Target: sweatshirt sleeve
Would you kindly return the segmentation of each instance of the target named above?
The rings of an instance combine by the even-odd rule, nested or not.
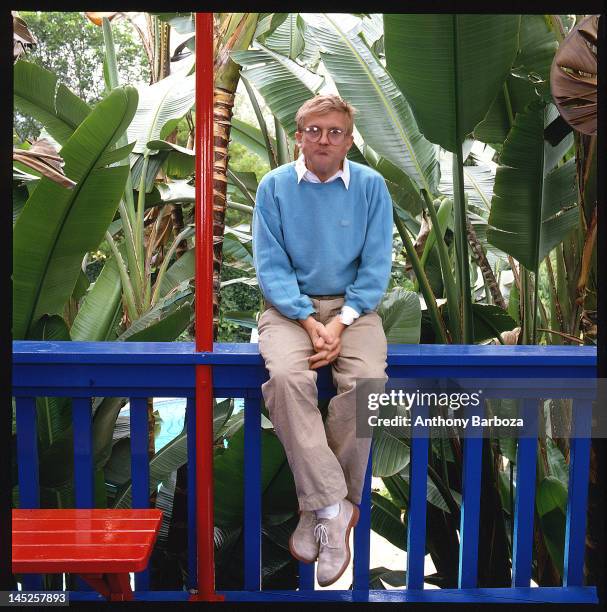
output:
[[[264,297],[285,316],[292,319],[305,319],[315,311],[311,299],[300,291],[295,273],[285,247],[281,224],[279,209],[271,190],[270,181],[261,180],[257,192],[252,225],[254,265],[259,286]]]
[[[392,201],[385,182],[381,176],[376,176],[373,184],[370,201],[366,235],[361,254],[357,275],[353,283],[346,288],[345,297],[345,304],[360,313],[370,312],[376,308],[381,300],[389,282],[392,264],[392,240],[393,230]]]

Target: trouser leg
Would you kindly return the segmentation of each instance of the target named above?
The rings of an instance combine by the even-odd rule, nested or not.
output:
[[[366,383],[365,392],[383,393],[388,378],[385,372],[387,351],[387,343],[380,317],[374,311],[361,316],[342,333],[342,348],[339,356],[333,364],[333,379],[338,393],[330,400],[325,427],[328,444],[340,463],[348,489],[348,499],[355,504],[360,504],[372,437],[356,437],[356,379],[374,379]]]
[[[262,393],[275,431],[282,443],[294,477],[300,510],[313,510],[335,503],[346,496],[348,491],[340,463],[328,444],[321,415],[317,405],[317,372],[309,369],[308,359],[314,352],[310,339],[306,331],[296,322],[283,316],[274,308],[270,308],[261,315],[258,326],[260,352],[265,361],[270,377],[262,386]]]

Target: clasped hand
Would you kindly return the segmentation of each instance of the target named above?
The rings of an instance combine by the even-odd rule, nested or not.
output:
[[[308,359],[309,363],[310,369],[317,369],[326,365],[334,361],[339,355],[341,348],[341,335],[346,326],[336,316],[325,325],[317,321],[310,315],[306,320],[300,322],[310,337],[314,350],[317,352]]]

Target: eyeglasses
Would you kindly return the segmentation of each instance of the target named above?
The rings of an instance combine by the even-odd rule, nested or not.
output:
[[[330,144],[335,145],[342,144],[346,135],[345,131],[339,128],[329,128],[327,131],[327,137]],[[317,126],[310,126],[303,129],[303,132],[307,140],[311,142],[318,142],[321,138],[323,130]]]

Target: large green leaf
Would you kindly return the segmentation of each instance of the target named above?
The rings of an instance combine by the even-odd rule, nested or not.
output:
[[[485,219],[488,217],[493,195],[493,188],[495,180],[495,170],[476,156],[471,155],[476,164],[463,166],[464,188],[468,201],[469,210],[474,212]],[[448,153],[441,158],[441,179],[439,187],[440,192],[453,198],[454,194],[452,167],[452,154]]]
[[[52,397],[36,397],[39,449],[42,453],[70,430],[72,420],[71,413],[71,403],[68,398]],[[31,339],[53,342],[70,340],[70,333],[63,318],[57,315],[50,316],[46,315],[39,319],[32,329],[31,334]]]
[[[13,74],[14,100],[15,108],[24,114],[31,116],[42,124],[53,138],[62,145],[66,143],[75,130],[91,111],[90,106],[74,94],[63,84],[57,85],[57,76],[51,72],[35,64],[25,61],[19,61],[15,64]]]
[[[420,129],[427,139],[454,153],[467,136],[484,117],[502,87],[516,54],[520,19],[519,15],[475,14],[384,14],[384,25],[387,68],[411,105]]]
[[[116,320],[117,310],[121,310],[121,303],[122,287],[117,264],[115,258],[111,257],[106,262],[95,282],[90,288],[82,303],[74,320],[70,332],[72,340],[83,341],[103,341],[108,340]]]
[[[566,138],[554,148],[543,139],[544,128],[554,117],[556,112],[551,104],[546,110],[541,103],[534,103],[523,113],[517,114],[513,127],[504,145],[496,175],[491,210],[488,221],[487,240],[522,263],[529,270],[537,272],[540,263],[579,221],[577,207],[564,208],[574,204],[576,197],[574,160],[554,168],[571,144],[571,140]]]
[[[542,90],[547,89],[551,64],[558,45],[554,33],[547,20],[547,15],[522,15],[519,36],[519,49],[511,71],[506,80],[503,91],[498,94],[482,122],[478,124],[474,131],[476,137],[485,142],[500,143],[504,141],[511,126],[511,121],[518,112],[522,112],[527,104],[540,96]]]
[[[120,411],[128,399],[124,398],[107,397],[102,399],[94,413],[92,427],[94,461],[95,471],[104,468],[111,456],[114,428]]]
[[[192,304],[192,292],[187,286],[187,280],[175,291],[160,299],[154,307],[132,323],[130,327],[116,339],[120,341],[162,341],[166,342],[175,340],[183,331],[189,323],[193,313]]]
[[[184,70],[169,76],[156,83],[139,89],[139,106],[128,131],[128,142],[137,141],[133,153],[144,153],[149,141],[162,139],[162,129],[168,121],[181,119],[194,105],[195,93],[195,75],[187,75],[187,67],[192,65],[190,60],[182,60],[186,65]]]
[[[373,491],[372,490],[371,495],[372,506],[371,509],[371,528],[377,533],[399,549],[406,551],[407,541],[406,513],[402,520],[400,509],[396,506],[388,499]]]
[[[296,131],[295,116],[297,111],[302,104],[316,93],[322,84],[324,77],[311,72],[294,61],[257,43],[258,49],[245,51],[231,52],[231,58],[243,67],[242,74],[251,83],[255,86],[273,113],[290,136]]]
[[[556,477],[548,476],[538,484],[536,495],[536,506],[545,543],[553,563],[562,576],[563,570],[565,528],[566,524],[567,490],[565,485]]]
[[[250,241],[246,242],[234,233],[232,232],[226,232],[224,235],[223,250],[223,254],[227,261],[240,264],[245,269],[249,269],[253,267],[253,260]]]
[[[302,19],[298,13],[288,13],[286,18],[274,32],[262,41],[265,46],[270,49],[293,60],[299,56],[303,50],[305,46],[304,34],[305,26]]]
[[[439,178],[439,166],[435,147],[422,136],[407,101],[392,78],[358,33],[360,26],[345,31],[335,16],[324,15],[323,20],[315,19],[314,25],[308,24],[308,28],[320,48],[323,63],[330,73],[341,96],[356,107],[355,125],[367,144],[383,157],[405,172],[416,185],[432,193],[436,191]]]
[[[180,180],[190,178],[194,174],[195,166],[195,152],[177,144],[168,142],[164,140],[153,140],[148,143],[149,149],[154,150],[167,151],[167,156],[164,165],[164,169],[167,176],[174,180]]]
[[[261,13],[258,21],[254,35],[254,39],[262,43],[265,43],[266,38],[272,35],[272,34],[283,22],[289,15],[289,13]]]
[[[257,155],[266,163],[270,163],[269,155],[265,143],[263,135],[260,129],[236,118],[233,118],[231,124],[231,132],[230,130],[231,139],[247,147],[249,151]],[[271,139],[272,146],[276,147],[276,141]]]
[[[410,449],[403,441],[392,434],[387,429],[383,428],[373,430],[380,432],[374,434],[372,449],[373,461],[373,476],[386,477],[395,475],[405,468],[409,464],[410,458]]]
[[[420,340],[421,320],[421,309],[418,294],[396,286],[392,291],[385,295],[378,308],[378,314],[380,315],[388,343],[411,344],[418,344]]]
[[[193,278],[195,274],[195,249],[189,249],[167,269],[166,273],[162,279],[160,289],[159,295],[164,296],[184,282]]]
[[[173,472],[187,462],[187,433],[184,429],[181,433],[153,455],[149,463],[150,469],[150,494],[157,489],[158,485],[168,477]],[[131,506],[132,496],[132,484],[130,480],[122,487],[114,502],[113,508],[127,508]]]
[[[215,520],[218,525],[223,526],[242,521],[244,493],[244,421],[237,431],[230,437],[228,447],[215,456],[214,463],[215,501]],[[261,475],[261,489],[263,493],[283,466],[286,459],[282,445],[276,435],[267,430],[260,431],[261,439],[262,464]]]
[[[24,338],[33,323],[45,313],[59,313],[72,292],[80,272],[82,260],[85,254],[97,248],[116,211],[128,173],[128,166],[104,168],[98,166],[100,158],[119,138],[133,118],[137,103],[137,92],[133,87],[118,88],[100,102],[69,139],[59,154],[65,159],[65,174],[78,184],[72,189],[66,189],[45,178],[41,179],[25,206],[14,227],[13,242],[13,338],[18,339]]]

